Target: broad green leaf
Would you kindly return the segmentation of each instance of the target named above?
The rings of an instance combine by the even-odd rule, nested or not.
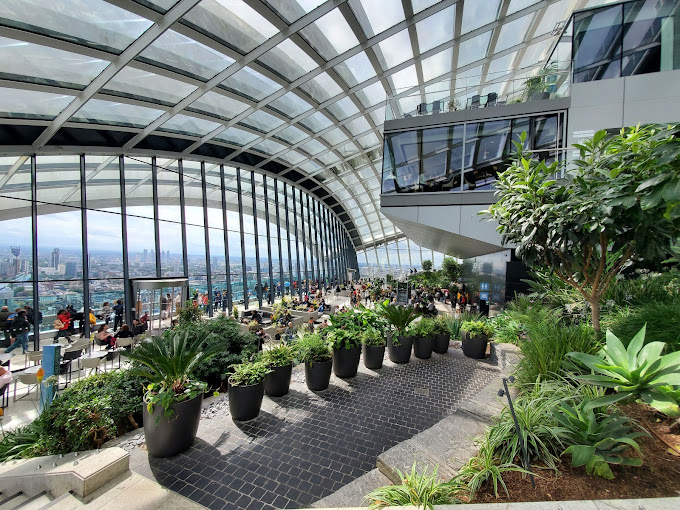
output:
[[[621,391],[621,392],[591,400],[585,405],[585,409],[594,409],[600,407],[604,407],[624,400],[632,396],[630,392]]]
[[[586,464],[592,458],[595,453],[596,449],[594,446],[580,445],[572,445],[563,453],[572,455],[572,465],[576,467],[582,466]]]
[[[646,323],[638,332],[633,338],[629,344],[627,350],[628,368],[635,368],[637,365],[637,359],[640,352],[643,346],[646,333]]]
[[[648,179],[639,185],[635,191],[637,193],[641,192],[648,188],[655,186],[670,177],[672,175],[669,173],[664,173],[653,176],[653,177]]]
[[[610,329],[606,333],[606,344],[605,351],[612,359],[616,365],[628,368],[628,358],[626,350],[621,341],[614,334]]]

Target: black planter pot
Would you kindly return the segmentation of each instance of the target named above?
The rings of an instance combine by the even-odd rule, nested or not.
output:
[[[447,334],[439,334],[435,335],[434,340],[433,352],[440,354],[444,354],[448,351],[450,336],[447,332]]]
[[[333,371],[336,376],[342,378],[350,378],[356,376],[360,359],[361,352],[357,346],[347,349],[342,348],[333,351]]]
[[[427,359],[431,358],[432,353],[433,349],[434,339],[433,337],[415,337],[413,344],[413,350],[416,357],[422,359]]]
[[[324,362],[315,362],[312,364],[305,362],[305,374],[307,387],[313,391],[321,391],[327,389],[329,385],[332,368],[333,360],[331,359]]]
[[[475,336],[477,337],[472,337],[465,331],[461,332],[462,338],[462,345],[463,353],[468,357],[476,359],[481,359],[485,358],[488,341],[488,337],[485,335]]]
[[[172,405],[174,413],[167,419],[164,415],[163,407],[153,406],[153,412],[149,412],[145,401],[143,407],[143,420],[146,446],[150,455],[161,458],[174,456],[188,449],[194,442],[200,420],[203,395],[201,394],[193,399]]]
[[[228,393],[229,408],[232,420],[239,421],[246,421],[254,419],[259,415],[262,403],[264,392],[264,380],[252,385],[238,386],[230,385]]]
[[[285,395],[289,392],[293,363],[289,364],[289,365],[274,367],[272,372],[266,375],[264,381],[264,390],[266,394],[271,397],[280,397]]]
[[[362,351],[364,364],[366,368],[371,369],[378,369],[382,368],[385,351],[385,346],[375,346],[363,345]]]
[[[398,342],[395,346],[391,337],[387,341],[388,358],[393,362],[402,364],[409,363],[413,341],[413,337],[401,336],[397,337]]]

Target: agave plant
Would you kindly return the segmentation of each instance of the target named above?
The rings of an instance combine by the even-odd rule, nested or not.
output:
[[[585,466],[588,474],[594,473],[607,479],[613,479],[614,475],[609,464],[636,466],[642,465],[642,459],[626,457],[622,455],[630,446],[639,452],[640,448],[635,439],[647,433],[640,431],[635,431],[632,423],[628,418],[615,414],[596,414],[589,402],[585,400],[573,407],[565,403],[554,411],[554,417],[563,428],[558,432],[570,446],[562,453],[572,455],[572,466],[576,467]]]
[[[179,331],[171,334],[166,338],[162,337],[154,337],[149,341],[143,342],[127,355],[137,365],[132,369],[133,373],[147,379],[150,383],[145,394],[145,398],[150,413],[155,405],[161,405],[167,417],[172,415],[172,404],[191,399],[205,391],[207,387],[205,383],[191,380],[189,376],[194,369],[220,352],[222,348],[217,342],[206,342],[205,338],[192,337],[189,331]]]
[[[680,386],[680,351],[661,356],[666,344],[659,342],[651,342],[644,346],[646,324],[633,338],[626,349],[620,340],[608,329],[606,336],[606,346],[596,355],[574,352],[567,354],[582,363],[595,373],[575,377],[580,380],[608,388],[614,389],[616,393],[592,400],[588,404],[591,408],[609,405],[618,402],[622,403],[639,399],[669,416],[680,416],[680,408],[671,387]]]

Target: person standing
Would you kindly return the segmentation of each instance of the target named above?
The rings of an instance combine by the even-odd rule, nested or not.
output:
[[[115,313],[114,324],[114,334],[120,325],[122,326],[124,319],[124,307],[122,299],[118,299],[113,309]]]
[[[26,318],[26,310],[20,310],[15,318],[13,319],[11,327],[11,333],[16,339],[12,345],[5,350],[5,353],[9,353],[20,345],[22,346],[22,353],[25,354],[28,350],[30,324]]]
[[[0,313],[0,328],[4,333],[4,342],[2,347],[9,347],[11,344],[11,338],[9,328],[12,320],[7,320],[11,314],[9,310],[8,306],[2,306]]]
[[[73,342],[69,334],[69,326],[71,321],[70,314],[65,310],[63,309],[58,311],[57,319],[55,319],[53,326],[57,331],[57,333],[54,339],[53,343],[58,343],[58,339],[62,337],[66,338],[69,344]]]
[[[164,320],[167,316],[167,306],[168,300],[166,296],[162,294],[161,301],[161,316]]]
[[[102,304],[102,317],[106,326],[108,327],[109,322],[112,311],[112,309],[108,301]]]

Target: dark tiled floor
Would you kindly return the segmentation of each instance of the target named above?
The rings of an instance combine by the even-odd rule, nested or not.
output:
[[[345,380],[332,378],[329,390],[315,394],[307,390],[304,384],[304,371],[296,368],[291,392],[286,397],[265,400],[261,415],[251,422],[236,424],[231,420],[225,402],[221,402],[216,417],[202,420],[196,444],[184,454],[168,459],[149,458],[143,449],[133,450],[131,468],[154,479],[163,485],[212,509],[248,509],[303,508],[332,493],[376,466],[376,457],[383,451],[432,426],[484,386],[493,374],[485,364],[466,358],[459,351],[451,350],[447,355],[435,355],[429,360],[419,360],[413,357],[408,365],[393,365],[388,361],[380,371],[369,371],[362,367],[357,377]]]

